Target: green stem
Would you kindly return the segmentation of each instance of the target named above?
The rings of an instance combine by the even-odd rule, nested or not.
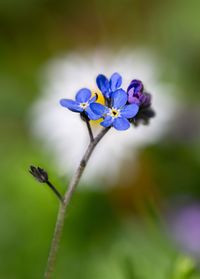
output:
[[[110,127],[103,129],[90,143],[77,169],[72,178],[68,188],[64,196],[63,202],[61,204],[60,202],[60,207],[58,213],[53,237],[49,253],[47,265],[44,278],[47,279],[51,279],[52,277],[55,266],[57,255],[59,245],[62,234],[64,224],[68,206],[70,202],[74,192],[88,163],[89,159],[95,148],[100,141],[108,131]]]

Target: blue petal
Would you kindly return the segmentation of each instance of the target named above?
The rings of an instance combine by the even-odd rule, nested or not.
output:
[[[94,103],[97,99],[98,97],[96,93],[95,96],[91,98],[88,102],[89,104]]]
[[[110,85],[111,91],[115,92],[113,91],[115,91],[121,86],[122,82],[122,77],[117,73],[115,73],[111,76],[110,81]]]
[[[121,115],[126,118],[130,118],[134,117],[137,113],[139,109],[139,106],[135,104],[132,104],[128,105],[124,106],[124,107],[120,112]]]
[[[104,94],[105,98],[110,99],[112,92],[108,92]]]
[[[101,118],[101,116],[94,113],[89,106],[88,106],[85,111],[88,116],[90,120],[97,120]]]
[[[105,117],[104,121],[100,123],[103,127],[107,127],[111,126],[113,122],[113,118],[110,116],[106,116],[108,117]]]
[[[105,106],[101,104],[97,103],[92,103],[91,105],[90,103],[90,107],[93,112],[98,115],[102,116],[108,112],[108,108]]]
[[[78,102],[72,100],[66,99],[62,99],[61,98],[60,103],[63,107],[65,107],[74,112],[82,112],[83,110],[83,108],[81,108]]]
[[[128,97],[126,92],[122,89],[120,89],[116,90],[115,92],[113,92],[111,97],[112,101],[112,106],[117,109],[118,109],[124,106],[127,102]]]
[[[126,130],[130,127],[130,123],[129,122],[126,118],[122,117],[117,117],[119,118],[115,118],[113,124],[114,128],[118,130]]]
[[[109,87],[109,83],[108,79],[103,75],[101,74],[97,76],[96,81],[98,87],[103,94],[107,94],[105,93],[109,92],[110,86]]]
[[[77,93],[75,98],[77,102],[81,103],[85,103],[86,102],[90,99],[91,95],[91,91],[90,90],[86,88],[81,88],[83,89],[80,89]]]

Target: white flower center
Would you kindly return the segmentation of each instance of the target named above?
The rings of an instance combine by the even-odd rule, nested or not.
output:
[[[111,108],[109,112],[109,114],[111,117],[116,118],[120,116],[120,110],[113,108]]]
[[[80,107],[84,109],[86,109],[88,107],[88,103],[87,102],[85,103],[80,103]]]

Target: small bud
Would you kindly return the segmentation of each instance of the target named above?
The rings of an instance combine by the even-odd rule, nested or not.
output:
[[[151,94],[145,92],[144,92],[142,97],[141,95],[141,101],[140,99],[141,103],[141,107],[144,108],[149,108],[151,105],[151,101],[152,97]]]
[[[135,94],[140,93],[138,92],[143,92],[144,87],[142,81],[135,79],[134,80],[133,79],[127,89],[128,94],[134,95]]]
[[[29,172],[36,178],[38,182],[43,183],[47,183],[48,181],[48,175],[46,171],[39,167],[31,166],[30,167]]]

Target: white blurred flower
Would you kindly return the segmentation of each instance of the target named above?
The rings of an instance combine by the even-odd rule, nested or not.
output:
[[[94,91],[98,88],[95,83],[96,77],[101,72],[109,77],[112,73],[117,72],[121,74],[123,79],[122,86],[125,90],[132,79],[138,79],[142,80],[147,91],[151,93],[153,98],[153,107],[156,112],[156,117],[152,119],[149,126],[145,126],[141,125],[136,128],[132,127],[126,131],[118,131],[111,129],[96,149],[90,160],[84,175],[83,179],[99,179],[103,178],[114,179],[119,171],[120,161],[128,156],[136,157],[138,150],[141,146],[147,145],[156,141],[166,132],[170,122],[173,118],[175,110],[175,101],[170,94],[172,90],[171,86],[158,83],[158,77],[159,65],[156,64],[152,56],[147,54],[147,52],[129,51],[125,50],[115,54],[111,51],[96,51],[84,54],[78,53],[72,53],[62,57],[54,59],[47,64],[44,72],[42,94],[31,109],[32,121],[33,125],[32,130],[35,136],[40,139],[48,149],[54,155],[59,168],[62,174],[71,174],[76,168],[89,141],[89,138],[85,123],[81,120],[79,114],[74,113],[60,106],[58,101],[62,98],[73,98],[78,90],[83,87],[87,87]]]

